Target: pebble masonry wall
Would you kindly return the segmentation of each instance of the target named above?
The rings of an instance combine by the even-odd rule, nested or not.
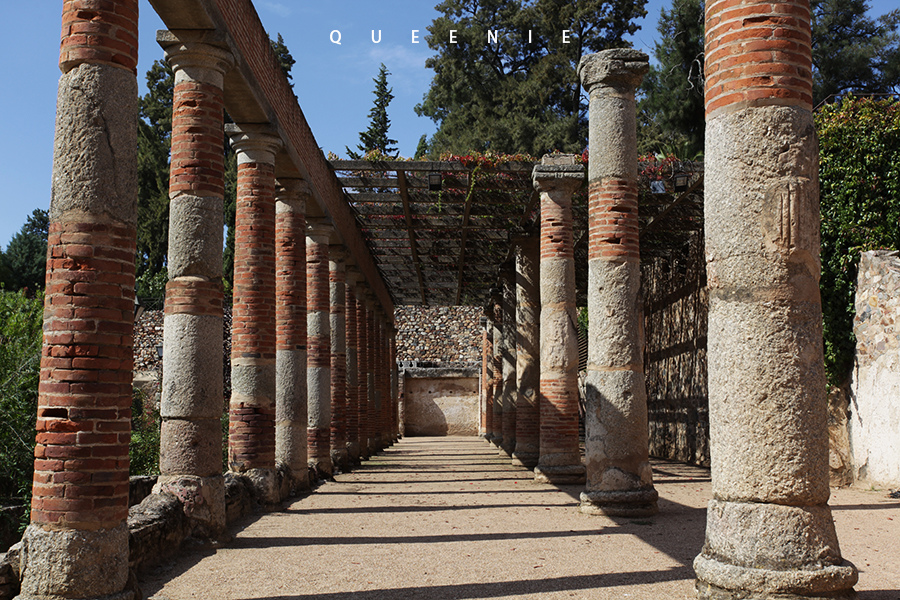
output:
[[[456,306],[429,308],[414,306],[397,306],[394,311],[398,330],[397,337],[397,361],[420,361],[433,362],[437,366],[447,366],[462,363],[472,363],[480,366],[482,334],[479,320],[483,313],[480,307]]]

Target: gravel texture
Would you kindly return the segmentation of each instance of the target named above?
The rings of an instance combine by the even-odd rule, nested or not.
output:
[[[703,543],[706,505],[710,496],[709,470],[672,462],[654,461],[654,478],[660,495],[658,515],[650,518],[610,518],[580,514],[577,499],[584,486],[556,486],[533,483],[531,473],[497,457],[497,449],[476,437],[405,438],[352,473],[340,475],[277,512],[254,516],[236,524],[232,541],[218,550],[193,550],[141,577],[144,596],[156,600],[180,600],[189,598],[295,600],[307,599],[346,600],[523,598],[560,599],[695,599],[692,563]],[[833,491],[831,502],[844,556],[860,568],[859,600],[900,600],[900,501],[891,499],[886,491],[843,489]]]

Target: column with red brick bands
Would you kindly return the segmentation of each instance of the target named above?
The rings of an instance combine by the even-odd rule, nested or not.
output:
[[[79,598],[133,598],[132,591],[125,591],[128,574],[128,487],[134,300],[134,261],[137,209],[137,85],[134,70],[137,47],[137,0],[104,3],[101,10],[88,11],[93,2],[64,2],[56,126],[48,246],[43,335],[37,415],[31,522],[25,532],[21,569],[21,599],[63,599],[77,589]]]
[[[347,364],[346,349],[347,345],[346,314],[346,267],[347,251],[339,245],[332,245],[329,250],[330,290],[331,365],[331,430],[330,439],[332,463],[334,468],[346,473],[349,468],[349,455],[347,445],[347,413],[348,409],[347,390]]]
[[[482,370],[482,386],[483,390],[482,411],[482,437],[489,442],[492,436],[493,412],[493,325],[492,318],[486,316],[482,317],[483,335]],[[492,312],[485,309],[486,314],[492,314]]]
[[[358,379],[357,396],[359,431],[360,459],[368,459],[371,455],[368,444],[369,426],[369,410],[368,383],[369,377],[368,318],[366,291],[364,284],[360,283],[356,287],[357,309],[357,369]]]
[[[389,414],[389,399],[387,395],[385,382],[387,378],[385,354],[385,319],[382,309],[378,306],[375,312],[375,363],[374,368],[376,392],[376,401],[378,408],[376,438],[380,449],[384,449],[389,445],[387,439],[387,430]]]
[[[540,426],[539,459],[534,471],[536,481],[558,484],[580,483],[584,481],[585,468],[581,461],[578,432],[579,419],[577,370],[578,357],[576,301],[572,209],[572,195],[583,184],[584,170],[574,155],[546,156],[534,167],[533,178],[535,189],[540,192],[540,295],[541,307],[539,331],[540,349],[540,370],[539,393]]]
[[[307,327],[308,365],[307,374],[308,412],[308,463],[322,475],[329,476],[334,472],[331,457],[331,356],[329,241],[335,229],[328,223],[311,223],[307,229]]]
[[[226,519],[222,457],[223,367],[221,359],[223,327],[222,250],[224,175],[223,144],[223,76],[234,60],[222,44],[205,38],[197,32],[160,32],[157,38],[175,75],[174,86],[169,194],[168,280],[166,287],[163,345],[163,374],[161,404],[160,476],[155,490],[183,497],[186,490],[199,494],[205,502],[184,507],[198,533],[216,538],[224,531]]]
[[[310,185],[304,180],[278,177],[276,191],[276,463],[290,475],[289,490],[295,493],[309,488],[307,441],[307,375],[306,254],[306,205],[312,198]]]
[[[515,386],[517,391],[515,449],[512,455],[512,464],[532,469],[537,465],[539,457],[540,435],[539,387],[540,381],[539,353],[540,309],[539,276],[540,236],[535,234],[519,236],[513,240],[515,253],[516,277],[516,370]]]
[[[381,449],[379,436],[380,428],[380,397],[377,386],[377,368],[378,363],[377,328],[374,296],[370,294],[366,299],[366,309],[367,317],[366,321],[367,333],[366,337],[367,349],[367,418],[368,422],[367,433],[367,440],[370,456],[376,454]]]
[[[502,387],[503,389],[502,368],[503,340],[502,335],[503,319],[502,302],[502,293],[500,287],[491,288],[490,302],[493,315],[492,323],[493,327],[491,334],[493,342],[492,346],[493,354],[492,374],[493,380],[492,393],[493,391],[491,435],[490,442],[498,447],[502,447],[503,435],[502,426],[503,420]]]
[[[712,460],[712,499],[708,504],[705,545],[694,563],[700,598],[855,598],[856,568],[842,558],[830,508],[828,444],[819,277],[820,263],[818,152],[811,100],[809,2],[767,3],[712,0],[706,4],[706,153],[705,250],[709,297],[708,382]]]
[[[510,458],[516,446],[516,408],[518,401],[518,391],[516,385],[516,332],[517,328],[516,317],[516,296],[515,261],[510,261],[502,267],[500,278],[503,317],[502,332],[503,343],[502,356],[502,389],[501,393],[502,411],[502,433],[503,437],[499,454],[500,458]]]
[[[397,362],[397,336],[398,330],[396,324],[396,319],[390,327],[389,338],[389,364],[391,380],[392,418],[392,440],[396,443],[402,436],[400,416],[401,411],[400,404],[400,393],[399,368]]]
[[[356,292],[356,287],[360,277],[358,269],[353,265],[347,265],[345,290],[346,330],[346,380],[347,410],[346,414],[347,428],[347,446],[350,465],[360,465],[359,424],[359,374],[358,341],[359,337]]]
[[[581,82],[589,95],[589,182],[588,303],[589,341],[586,379],[585,436],[586,490],[581,494],[581,512],[619,516],[648,516],[656,513],[658,495],[654,487],[649,459],[647,397],[643,368],[643,344],[640,305],[640,255],[638,229],[638,180],[635,91],[649,68],[648,55],[634,49],[613,49],[583,57],[579,65]]]
[[[381,439],[384,447],[388,447],[393,444],[392,424],[393,414],[393,407],[391,391],[390,342],[390,336],[389,331],[390,325],[384,312],[380,310],[380,369],[381,375],[380,384],[382,403],[381,420]]]
[[[281,500],[275,469],[276,350],[275,203],[275,154],[282,142],[270,125],[245,125],[229,124],[226,129],[237,155],[237,186],[231,365],[232,393],[230,403],[228,458],[229,469],[248,477],[262,504],[275,504]]]

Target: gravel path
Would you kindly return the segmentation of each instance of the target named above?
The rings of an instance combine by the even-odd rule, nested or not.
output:
[[[582,515],[577,508],[581,486],[558,487],[533,483],[530,471],[513,468],[488,443],[473,437],[406,438],[350,474],[344,474],[277,512],[256,516],[236,525],[234,540],[223,549],[190,551],[142,576],[143,594],[155,600],[211,599],[334,600],[561,598],[694,600],[692,560],[702,547],[706,504],[710,495],[709,470],[674,463],[655,461],[656,486],[660,494],[660,515],[646,519],[617,519]],[[860,567],[859,600],[900,600],[900,503],[882,491],[836,490],[831,500],[844,556]]]

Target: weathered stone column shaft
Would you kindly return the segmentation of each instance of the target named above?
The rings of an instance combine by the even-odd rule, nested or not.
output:
[[[809,3],[804,0],[786,4],[748,2],[736,5],[725,0],[712,0],[706,4],[706,248],[709,301],[708,365],[713,496],[707,511],[706,543],[694,563],[700,598],[855,598],[856,568],[842,559],[828,503],[829,473],[821,309],[819,294],[819,224],[818,153],[811,101],[811,44]],[[735,26],[752,21],[753,27]]]
[[[369,401],[368,388],[369,373],[368,318],[366,294],[363,285],[357,285],[357,361],[358,383],[357,394],[358,408],[360,457],[367,460],[371,454],[368,443],[370,423],[369,416]]]
[[[367,298],[367,317],[366,321],[367,331],[366,339],[367,345],[367,385],[368,411],[367,444],[371,455],[376,454],[381,448],[379,443],[380,421],[380,397],[377,386],[378,352],[376,315],[374,309],[375,305],[373,298]]]
[[[359,464],[360,460],[359,427],[359,369],[358,346],[359,342],[358,321],[358,310],[355,290],[359,275],[348,267],[347,282],[345,287],[346,321],[346,334],[347,410],[347,444],[349,460],[353,464]]]
[[[284,466],[290,475],[289,490],[295,492],[309,488],[307,438],[308,415],[307,400],[307,374],[306,255],[306,203],[312,194],[309,186],[304,180],[279,178],[276,195],[276,463]]]
[[[516,334],[517,330],[515,264],[511,262],[504,266],[501,272],[500,281],[502,292],[502,305],[503,316],[502,333],[503,345],[501,358],[502,362],[502,390],[501,394],[502,410],[502,438],[500,457],[511,457],[516,445],[516,421],[518,397],[518,391],[516,385],[517,362],[516,349]]]
[[[539,388],[540,384],[539,347],[540,316],[539,261],[540,235],[521,236],[514,240],[516,267],[516,370],[515,387],[517,391],[515,448],[512,461],[514,465],[533,468],[537,465],[539,459],[540,431]]]
[[[346,355],[347,343],[346,318],[346,251],[338,246],[332,246],[329,251],[331,354],[331,430],[330,435],[331,455],[334,468],[347,471],[349,467],[349,455],[347,447],[347,359]]]
[[[588,338],[589,342],[586,382],[586,491],[581,495],[583,513],[644,517],[656,513],[658,495],[653,486],[648,442],[647,399],[643,368],[643,342],[640,308],[640,257],[638,233],[638,188],[635,91],[649,67],[647,54],[631,49],[614,49],[583,57],[579,66],[581,82],[590,95],[589,116],[589,149]]]
[[[128,478],[131,400],[137,193],[137,87],[135,72],[137,58],[138,0],[109,2],[88,12],[91,3],[71,0],[63,3],[60,63],[50,217],[43,336],[38,397],[31,522],[24,535],[21,557],[21,599],[106,598],[128,600],[134,595],[125,589],[128,576]]]
[[[541,164],[536,166],[533,174],[534,184],[541,196],[540,294],[541,302],[540,331],[540,375],[539,392],[540,414],[540,455],[534,480],[553,483],[582,483],[585,471],[580,455],[578,432],[579,423],[577,371],[578,362],[576,301],[571,196],[583,184],[584,170],[571,154],[559,157],[543,157]]]
[[[327,476],[331,475],[333,470],[330,449],[331,415],[331,355],[329,241],[333,228],[329,225],[316,225],[308,226],[307,237],[307,325],[308,368],[307,372],[308,414],[308,463]]]
[[[480,422],[480,436],[488,440],[491,435],[493,390],[492,389],[492,375],[491,368],[493,360],[492,335],[489,333],[492,329],[492,325],[486,316],[482,316],[480,323],[482,327],[482,356],[481,379]]]
[[[492,290],[491,297],[493,316],[492,322],[493,326],[491,334],[492,338],[493,360],[492,370],[493,382],[492,391],[493,395],[492,410],[492,434],[489,442],[501,448],[503,440],[503,433],[502,429],[503,417],[502,391],[503,385],[502,368],[503,344],[502,331],[503,324],[502,295],[499,289]]]

